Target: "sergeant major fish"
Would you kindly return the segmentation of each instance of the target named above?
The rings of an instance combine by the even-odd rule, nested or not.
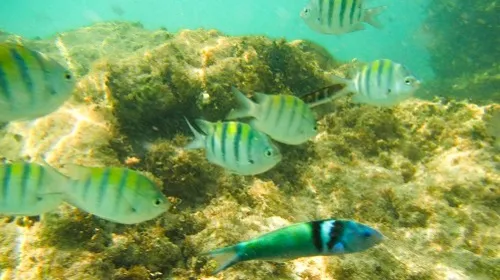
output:
[[[365,9],[363,0],[310,0],[307,6],[303,8],[300,14],[301,17],[308,26],[314,31],[325,34],[333,34],[338,35],[364,29],[363,21],[377,28],[381,28],[382,26],[376,18],[376,16],[385,10],[385,6],[378,7],[370,9]]]
[[[349,220],[342,220],[328,219],[296,224],[276,230],[261,236],[232,246],[214,250],[203,254],[213,256],[219,265],[213,273],[215,274],[239,262],[253,260],[288,260],[302,257],[335,255],[359,252],[366,250],[382,242],[383,236],[380,232],[366,225]]]
[[[0,43],[0,122],[6,122],[18,120],[27,120],[37,118],[48,114],[54,111],[62,105],[71,95],[75,84],[75,80],[72,74],[64,67],[52,59],[41,53],[29,49],[23,46],[10,43]]]
[[[213,123],[197,118],[196,123],[200,128],[204,134],[201,133],[194,129],[187,119],[185,120],[196,138],[184,148],[189,149],[205,148],[206,157],[209,161],[222,167],[234,173],[242,175],[253,175],[266,172],[280,162],[282,157],[280,151],[271,141],[268,136],[245,123],[237,122],[221,122]]]
[[[258,103],[255,103],[249,99],[241,92],[237,89],[233,87],[232,89],[237,101],[242,107],[234,110],[228,114],[227,119],[232,119],[248,117],[254,117],[249,123],[252,127],[265,133],[275,140],[282,143],[293,145],[297,145],[305,142],[317,134],[317,123],[314,115],[307,105],[297,97],[290,95],[269,95],[256,92],[255,95]]]
[[[63,175],[48,166],[26,162],[15,162],[6,164],[0,165],[0,214],[10,215],[36,216],[56,209],[63,201],[64,193],[60,191],[60,188],[66,186],[68,179]]]
[[[311,108],[351,93],[354,93],[352,100],[357,103],[363,103],[376,106],[389,107],[393,106],[411,97],[419,87],[421,83],[404,65],[385,59],[376,60],[364,66],[356,73],[352,79],[343,78],[333,75],[332,80],[334,84],[316,91],[300,96],[301,99],[308,103]]]
[[[68,165],[69,175],[74,181],[67,187],[67,191],[65,199],[70,204],[82,210],[112,222],[124,224],[133,224],[143,222],[154,218],[167,211],[171,204],[154,183],[145,176],[138,172],[130,169],[117,167],[85,167],[73,165]]]

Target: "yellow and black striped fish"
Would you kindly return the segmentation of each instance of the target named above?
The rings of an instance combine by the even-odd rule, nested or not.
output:
[[[315,116],[307,105],[300,99],[292,95],[269,95],[261,93],[254,93],[258,103],[255,103],[238,90],[233,87],[233,92],[241,108],[232,111],[228,114],[227,119],[232,119],[248,117],[253,117],[249,124],[253,127],[265,133],[275,140],[290,145],[297,145],[305,142],[317,134],[317,126]]]
[[[111,167],[86,167],[69,165],[69,176],[76,180],[69,186],[66,198],[68,203],[94,215],[113,222],[125,224],[133,224],[143,222],[154,218],[167,211],[171,204],[154,183],[145,176],[138,172],[127,168]]]
[[[419,87],[421,82],[403,65],[387,59],[380,59],[367,64],[358,70],[352,79],[343,78],[333,75],[332,77],[332,85],[301,96],[299,97],[312,107],[325,103],[350,93],[354,94],[352,98],[353,102],[385,107],[391,107],[411,97]]]
[[[281,159],[281,154],[279,150],[271,141],[267,135],[253,128],[249,124],[238,122],[221,122],[213,123],[197,118],[196,123],[200,128],[204,134],[197,131],[186,119],[189,126],[196,138],[184,148],[191,149],[204,148],[206,153],[206,157],[209,161],[222,167],[234,173],[242,175],[254,175],[267,171],[276,165]]]
[[[0,214],[13,215],[36,216],[56,209],[63,201],[64,194],[61,190],[69,182],[68,178],[54,170],[50,167],[34,163],[21,162],[0,165]]]
[[[385,10],[385,6],[378,7],[370,9],[364,9],[364,0],[310,0],[307,6],[303,8],[300,14],[301,17],[308,26],[314,31],[325,34],[333,34],[338,35],[364,29],[363,21],[377,28],[381,28],[382,26],[376,17],[379,14]]]
[[[10,43],[0,43],[0,122],[5,122],[19,120],[27,120],[37,118],[48,114],[54,111],[62,105],[71,95],[76,81],[70,71],[52,59],[41,53],[29,49],[23,46]]]

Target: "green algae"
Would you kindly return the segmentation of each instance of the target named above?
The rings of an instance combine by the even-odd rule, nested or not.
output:
[[[90,84],[100,75],[105,88],[80,87],[77,102],[93,106],[109,126],[105,142],[94,137],[65,159],[85,157],[85,161],[119,166],[132,156],[140,159],[132,166],[148,174],[161,185],[163,193],[179,201],[174,209],[154,220],[136,225],[117,225],[65,206],[36,224],[34,232],[37,239],[26,250],[47,250],[46,262],[32,268],[45,271],[44,279],[193,279],[208,278],[216,263],[200,253],[249,239],[291,223],[323,218],[354,219],[378,228],[388,238],[382,245],[359,254],[315,259],[301,259],[284,263],[257,261],[238,264],[218,275],[214,279],[381,279],[435,279],[498,278],[498,227],[500,203],[499,157],[494,146],[496,138],[490,122],[495,106],[479,107],[464,101],[442,100],[436,102],[408,101],[394,108],[386,109],[352,104],[347,97],[334,102],[319,116],[320,134],[313,140],[301,146],[280,146],[284,157],[282,162],[268,172],[254,177],[233,175],[207,162],[202,150],[185,152],[182,148],[192,136],[183,118],[204,118],[213,121],[223,118],[234,105],[230,87],[236,86],[249,95],[256,91],[299,94],[327,84],[324,72],[334,72],[339,64],[320,47],[305,41],[287,42],[258,36],[230,37],[213,30],[180,31],[177,35],[161,31],[146,31],[135,25],[119,23],[105,23],[65,33],[63,37],[72,61],[78,61],[83,83]],[[0,260],[0,266],[13,268],[30,260],[17,260],[9,243],[16,236],[3,224],[0,229],[6,241],[0,245],[7,258]],[[96,34],[118,34],[106,43],[104,53],[87,46],[103,38]],[[2,142],[18,146],[9,133],[2,131]],[[47,52],[57,52],[48,40],[36,42],[39,46],[47,45]],[[130,43],[138,38],[148,42]],[[78,39],[83,33],[88,42]],[[82,98],[91,96],[89,104]]]

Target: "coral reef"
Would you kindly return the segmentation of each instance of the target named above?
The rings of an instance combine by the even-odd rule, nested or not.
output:
[[[449,98],[471,99],[475,102],[486,102],[491,101],[500,102],[500,94],[498,90],[500,86],[500,65],[494,57],[498,57],[500,40],[497,35],[500,31],[500,26],[498,22],[498,3],[486,0],[475,1],[473,6],[462,1],[448,0],[442,1],[430,1],[428,5],[428,16],[425,23],[423,32],[433,39],[427,40],[431,58],[430,63],[436,73],[436,79],[427,88],[427,96],[439,95]]]
[[[175,207],[157,219],[136,225],[121,225],[105,221],[64,204],[57,212],[44,214],[40,220],[21,218],[0,220],[0,276],[6,279],[222,279],[500,279],[500,159],[497,126],[491,124],[500,110],[499,104],[480,106],[463,102],[434,102],[409,100],[391,109],[352,104],[347,97],[318,108],[320,133],[312,141],[300,146],[281,146],[284,160],[269,172],[253,177],[230,174],[206,161],[202,151],[183,151],[183,147],[191,136],[183,118],[205,118],[212,121],[222,118],[235,103],[229,89],[233,84],[245,92],[302,93],[327,84],[327,74],[341,66],[320,47],[308,42],[288,42],[260,37],[230,37],[213,30],[186,30],[174,35],[164,31],[145,31],[137,25],[113,22],[99,24],[61,34],[58,49],[53,40],[25,41],[53,55],[65,48],[66,55],[57,54],[61,60],[70,60],[81,77],[74,98],[57,112],[34,121],[9,123],[0,130],[0,156],[10,160],[43,158],[58,168],[69,162],[87,165],[127,165],[149,174],[162,185],[163,192],[177,202]],[[258,261],[241,263],[215,276],[209,276],[216,265],[201,252],[233,244],[292,223],[331,217],[357,220],[379,229],[388,238],[382,245],[362,253],[343,256],[299,259],[283,263]],[[111,34],[102,53],[95,47],[103,45],[103,34]]]

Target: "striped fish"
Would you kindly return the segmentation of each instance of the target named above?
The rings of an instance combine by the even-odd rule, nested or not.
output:
[[[369,63],[363,67],[354,75],[353,79],[347,79],[332,75],[333,85],[304,95],[299,98],[308,103],[311,108],[346,95],[350,93],[354,93],[352,100],[357,103],[362,103],[376,106],[387,107],[393,106],[411,97],[418,88],[421,82],[403,65],[387,59],[381,59]]]
[[[228,114],[227,119],[232,119],[248,117],[253,117],[249,124],[253,127],[265,133],[275,140],[285,144],[294,145],[302,144],[317,134],[317,126],[315,117],[311,110],[303,101],[296,97],[291,95],[269,95],[261,93],[254,93],[258,103],[254,103],[241,92],[233,87],[233,92],[241,108],[232,111]]]
[[[64,193],[59,189],[67,184],[66,183],[70,181],[63,175],[48,166],[33,163],[23,162],[18,162],[0,165],[0,214],[13,215],[36,216],[56,209],[63,201]]]
[[[244,175],[254,175],[267,171],[276,165],[281,159],[281,154],[279,150],[265,134],[253,128],[247,124],[239,122],[221,122],[213,123],[197,118],[196,123],[203,133],[197,132],[186,118],[187,123],[196,138],[184,148],[189,149],[205,148],[206,157],[209,161],[222,167],[233,173]]]
[[[219,265],[213,273],[213,275],[239,262],[254,260],[289,260],[304,257],[337,255],[361,252],[370,248],[382,242],[384,238],[380,232],[366,225],[350,220],[345,220],[327,219],[295,224],[276,230],[250,240],[238,243],[236,245],[214,250],[203,254],[213,257]]]
[[[37,118],[48,114],[54,111],[58,108],[71,96],[75,83],[75,79],[69,71],[54,60],[49,58],[43,54],[29,49],[20,45],[9,43],[0,43],[0,122],[5,122],[19,120],[27,120]]]
[[[68,168],[71,179],[75,179],[68,189],[66,200],[69,204],[94,215],[113,222],[124,224],[133,224],[143,222],[154,218],[167,211],[171,204],[154,183],[145,176],[138,172],[127,168],[111,167],[86,167],[69,165]]]
[[[310,0],[307,6],[303,8],[300,14],[301,17],[308,26],[314,31],[325,34],[333,34],[338,35],[355,31],[363,30],[364,28],[363,21],[377,28],[383,28],[376,16],[385,10],[387,6],[383,6],[365,10],[363,0]]]

